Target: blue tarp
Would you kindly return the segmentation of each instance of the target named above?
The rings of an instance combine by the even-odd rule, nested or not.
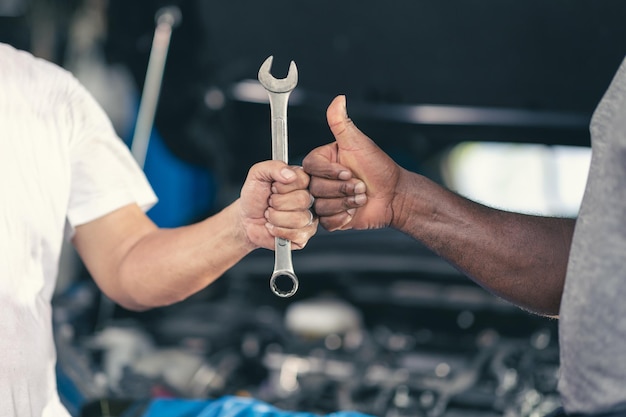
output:
[[[226,396],[215,400],[191,400],[169,399],[156,399],[151,401],[146,412],[143,417],[322,417],[319,415],[305,412],[285,411],[264,402],[250,398],[230,396]],[[373,417],[365,414],[352,411],[339,411],[327,415],[324,417]]]

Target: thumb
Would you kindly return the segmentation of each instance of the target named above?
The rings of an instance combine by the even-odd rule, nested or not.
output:
[[[370,142],[369,138],[359,130],[349,117],[347,113],[346,98],[344,95],[339,95],[332,101],[327,110],[327,121],[332,133],[337,141],[339,148],[346,150],[357,149]]]

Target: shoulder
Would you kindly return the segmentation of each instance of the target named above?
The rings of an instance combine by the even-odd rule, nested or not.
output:
[[[615,140],[619,140],[622,147],[626,147],[626,135],[622,135],[624,123],[623,115],[626,110],[626,57],[625,57],[613,78],[609,86],[593,114],[591,124],[592,141],[596,147],[599,142],[611,139]]]
[[[73,74],[69,71],[56,64],[35,56],[27,51],[17,49],[5,43],[0,43],[0,89],[13,99],[29,107],[39,118],[49,115],[58,119],[74,123],[79,122],[86,117],[103,117],[102,112],[92,96]],[[19,105],[13,100],[12,106]],[[37,100],[32,99],[37,96]]]
[[[33,93],[40,97],[48,93],[52,93],[56,95],[62,91],[75,89],[78,83],[74,76],[68,71],[60,66],[41,58],[36,57],[27,51],[17,49],[12,46],[5,43],[0,43],[0,83],[5,83],[21,90],[27,93]]]

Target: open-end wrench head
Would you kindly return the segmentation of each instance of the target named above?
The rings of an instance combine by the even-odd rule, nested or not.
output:
[[[294,61],[291,61],[288,73],[286,77],[281,79],[278,79],[271,75],[271,69],[273,56],[269,56],[263,63],[260,68],[258,74],[258,79],[259,81],[267,91],[278,93],[286,93],[291,91],[296,87],[298,80],[298,74],[296,65]]]

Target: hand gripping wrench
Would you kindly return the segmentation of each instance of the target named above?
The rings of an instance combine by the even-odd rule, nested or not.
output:
[[[287,109],[289,95],[296,86],[298,81],[298,74],[295,62],[291,61],[287,76],[282,79],[277,79],[272,76],[270,71],[272,64],[273,56],[269,56],[260,67],[258,74],[258,80],[268,92],[269,98],[271,117],[272,159],[288,163]],[[298,288],[299,283],[293,269],[291,253],[291,241],[275,237],[275,259],[274,270],[270,279],[270,288],[278,297],[289,297],[294,295]],[[288,277],[291,281],[291,289],[285,290],[279,288],[276,280],[280,277]]]

